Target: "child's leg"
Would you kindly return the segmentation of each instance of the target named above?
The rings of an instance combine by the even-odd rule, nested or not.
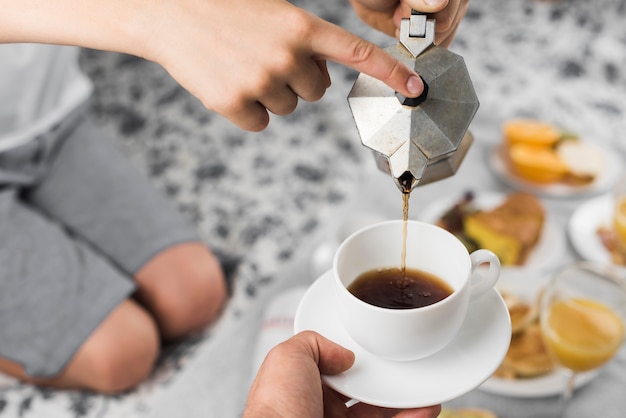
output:
[[[82,388],[108,392],[127,389],[137,384],[147,376],[155,361],[159,347],[159,338],[154,320],[140,305],[126,298],[136,289],[133,282],[79,239],[69,236],[65,230],[20,201],[15,189],[0,186],[0,336],[0,371],[31,382],[58,387]]]
[[[157,356],[159,347],[158,334],[153,320],[143,308],[131,300],[125,300],[114,309],[78,349],[66,366],[57,374],[51,377],[32,377],[26,374],[23,366],[16,362],[0,357],[0,371],[32,384],[65,389],[86,389],[100,392],[111,393],[132,388],[145,379],[151,371]]]
[[[141,268],[134,277],[138,286],[136,297],[155,317],[163,340],[175,340],[193,332],[201,331],[218,317],[226,298],[226,288],[219,262],[205,245],[199,242],[190,242],[176,245],[159,253]]]
[[[107,256],[130,276],[135,278],[138,285],[137,299],[152,313],[163,338],[168,339],[177,338],[202,329],[216,319],[226,300],[226,286],[221,268],[216,258],[201,241],[196,231],[127,159],[96,127],[86,120],[75,127],[63,142],[53,153],[54,157],[45,177],[26,197],[33,204]]]

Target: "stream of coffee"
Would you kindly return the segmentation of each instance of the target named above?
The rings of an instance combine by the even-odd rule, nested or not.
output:
[[[403,237],[401,257],[401,273],[404,281],[406,277],[406,246],[407,236],[408,214],[409,202],[410,192],[402,192],[403,202]]]
[[[406,286],[406,252],[407,230],[408,220],[409,204],[409,200],[413,184],[414,178],[410,172],[405,172],[399,179],[402,188],[403,206],[403,231],[401,261],[401,267],[402,287]]]

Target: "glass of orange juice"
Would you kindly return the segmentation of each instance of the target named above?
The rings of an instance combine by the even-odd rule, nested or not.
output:
[[[626,176],[623,176],[616,184],[613,190],[614,204],[612,222],[612,226],[615,234],[617,246],[621,254],[626,255]]]
[[[563,390],[563,412],[568,399],[572,396],[577,373],[597,369],[610,361],[625,340],[626,318],[626,281],[613,266],[589,262],[578,262],[565,267],[556,273],[542,293],[540,303],[540,317],[541,331],[545,346],[554,359],[569,375]]]

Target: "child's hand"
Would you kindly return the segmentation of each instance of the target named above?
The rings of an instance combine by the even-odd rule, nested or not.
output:
[[[391,36],[399,37],[400,19],[409,17],[411,9],[431,14],[436,19],[435,34],[435,43],[440,46],[447,47],[451,44],[459,24],[465,15],[469,4],[469,0],[442,0],[438,3],[434,0],[350,0],[355,11],[364,22],[377,29]]]
[[[154,11],[148,10],[145,22],[152,29],[144,55],[164,66],[176,80],[198,98],[206,107],[223,115],[243,129],[257,131],[264,129],[269,121],[268,111],[282,116],[294,111],[300,98],[307,101],[319,100],[331,84],[326,65],[327,60],[335,61],[381,80],[397,91],[409,97],[415,97],[422,93],[423,84],[414,72],[380,48],[283,0],[201,0],[174,0]]]

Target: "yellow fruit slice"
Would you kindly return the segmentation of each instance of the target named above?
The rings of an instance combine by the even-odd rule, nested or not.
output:
[[[559,157],[555,151],[548,147],[519,143],[509,146],[508,153],[510,162],[515,173],[520,177],[531,182],[542,183],[547,183],[556,182],[562,179],[568,173],[569,167]]]
[[[554,144],[561,138],[562,134],[561,130],[550,124],[532,119],[515,119],[507,121],[503,125],[503,132],[505,141],[511,145],[520,143],[532,145],[545,146],[550,146]]]
[[[614,208],[613,225],[615,232],[616,233],[620,244],[622,248],[626,248],[626,197],[622,197],[617,200]]]

